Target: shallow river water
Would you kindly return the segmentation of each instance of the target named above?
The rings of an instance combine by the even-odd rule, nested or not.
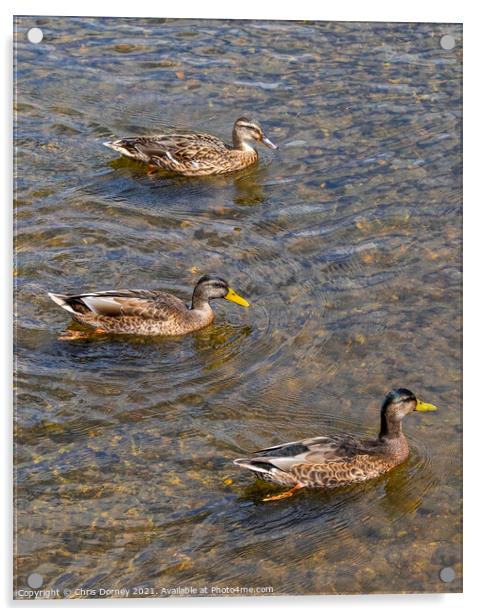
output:
[[[41,574],[44,588],[70,592],[129,589],[130,594],[175,593],[186,587],[219,594],[243,587],[247,593],[369,593],[461,591],[461,113],[462,26],[438,24],[275,22],[21,17],[16,20],[16,158],[15,231],[16,406],[14,414],[15,462],[15,590],[26,589],[29,574]],[[377,434],[382,397],[392,387],[408,387],[440,411],[408,417],[403,426],[411,445],[410,460],[384,477],[360,486],[329,491],[305,490],[283,501],[261,501],[277,489],[232,464],[233,459],[263,447],[325,433]],[[71,342],[57,340],[70,319],[46,294],[112,288],[162,288],[187,300],[202,273],[219,273],[252,304],[249,309],[217,300],[215,324],[193,335],[163,339],[99,337]],[[165,173],[148,174],[144,166],[121,159],[101,144],[109,138],[179,129],[209,132],[229,141],[234,120],[243,114],[256,117],[279,150],[260,149],[260,163],[239,173],[209,178],[187,178]],[[38,46],[27,42],[26,31],[36,24],[45,36]],[[455,580],[444,584],[438,575],[444,566],[455,569]],[[453,34],[456,49],[442,50],[440,36]]]

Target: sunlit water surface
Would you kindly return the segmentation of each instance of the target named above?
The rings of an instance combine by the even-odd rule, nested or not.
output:
[[[461,402],[461,27],[451,25],[204,21],[155,19],[19,18],[16,35],[16,334],[17,404],[15,412],[15,589],[26,588],[27,575],[40,572],[48,589],[153,589],[247,587],[279,593],[415,592],[460,590]],[[262,447],[325,433],[376,434],[384,392],[400,385],[438,406],[440,412],[409,417],[404,426],[412,447],[409,461],[385,477],[361,486],[331,491],[306,491],[282,502],[261,502],[274,488],[232,464],[232,459]],[[252,303],[249,310],[218,300],[215,324],[197,333],[173,339],[111,338],[69,342],[57,340],[69,317],[49,300],[46,293],[116,288],[163,288],[188,300],[198,277],[204,273],[218,273]],[[179,128],[211,132],[229,141],[234,119],[244,114],[256,116],[279,151],[262,150],[259,164],[236,174],[201,179],[147,173],[144,166],[122,160],[101,145],[108,138]],[[35,47],[24,34],[34,24],[44,29],[44,41]],[[443,51],[438,40],[446,32],[456,37],[456,49]],[[438,576],[443,566],[455,568],[456,580],[445,585]]]

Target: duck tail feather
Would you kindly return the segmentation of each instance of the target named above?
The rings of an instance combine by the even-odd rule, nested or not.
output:
[[[257,473],[270,474],[275,467],[271,463],[254,459],[244,458],[236,459],[233,462],[233,463],[244,468],[251,470]]]
[[[50,293],[49,291],[48,295],[53,301],[67,311],[73,314],[78,314],[70,304],[70,297],[66,295]]]

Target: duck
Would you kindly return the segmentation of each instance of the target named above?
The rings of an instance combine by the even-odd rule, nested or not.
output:
[[[302,488],[334,488],[362,482],[375,478],[389,471],[406,460],[409,454],[408,442],[402,431],[402,422],[405,417],[413,412],[432,411],[438,410],[435,405],[420,401],[409,389],[399,388],[391,391],[386,395],[381,410],[381,424],[378,438],[358,438],[343,434],[331,436],[319,436],[273,446],[256,452],[251,457],[235,459],[234,464],[252,471],[261,479],[284,486],[291,486],[289,490],[263,499],[265,501],[278,500],[290,497]]]
[[[125,156],[148,164],[151,171],[161,169],[171,171],[186,176],[195,176],[214,175],[237,171],[254,164],[258,159],[258,153],[254,145],[257,141],[272,149],[279,149],[276,145],[266,137],[258,121],[242,116],[234,124],[232,135],[233,145],[227,145],[217,137],[208,134],[198,133],[188,133],[160,134],[151,136],[126,138],[113,141],[107,141],[103,145],[116,151]]]
[[[194,287],[190,306],[174,295],[163,291],[128,289],[103,291],[70,295],[51,293],[47,294],[53,301],[71,314],[74,320],[86,326],[98,334],[130,334],[160,336],[174,336],[183,335],[204,328],[213,322],[215,315],[210,303],[214,299],[222,298],[244,307],[249,307],[249,302],[233,290],[223,278],[210,275],[203,275]],[[87,336],[81,332],[71,330],[62,339],[73,339]]]

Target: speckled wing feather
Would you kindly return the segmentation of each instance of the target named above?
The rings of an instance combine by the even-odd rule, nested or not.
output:
[[[291,457],[295,459],[301,458],[306,461],[318,463],[346,460],[358,455],[373,453],[373,448],[376,442],[366,439],[361,439],[344,435],[336,435],[332,436],[321,436],[283,444],[255,452],[256,457]]]
[[[173,311],[186,310],[186,305],[179,299],[173,295],[167,293],[144,290],[124,289],[122,290],[113,290],[81,294],[77,296],[69,296],[69,304],[74,308],[78,308],[83,314],[91,312],[99,316],[119,317],[124,316],[132,316],[161,319],[169,319]]]
[[[318,437],[284,444],[259,451],[250,458],[235,460],[238,465],[251,469],[263,478],[285,485],[291,485],[298,482],[309,487],[333,487],[366,480],[377,476],[392,466],[380,453],[375,441],[355,438],[343,435],[328,437]]]
[[[182,172],[192,170],[195,174],[204,171],[210,172],[223,161],[230,150],[223,142],[214,136],[202,134],[171,134],[148,137],[143,137],[119,140],[118,144],[128,152],[132,157],[168,170]]]
[[[164,169],[190,176],[219,174],[240,169],[256,162],[258,156],[256,150],[252,149],[247,151],[235,150],[213,135],[198,133],[179,133],[174,134],[129,138],[122,139],[112,142],[106,142],[105,145],[127,156]]]
[[[144,290],[136,290],[126,289],[86,293],[75,296],[57,296],[57,303],[62,302],[65,308],[71,312],[76,320],[92,327],[97,327],[109,333],[168,334],[176,334],[181,331],[185,324],[189,320],[190,312],[182,300],[168,293]]]

